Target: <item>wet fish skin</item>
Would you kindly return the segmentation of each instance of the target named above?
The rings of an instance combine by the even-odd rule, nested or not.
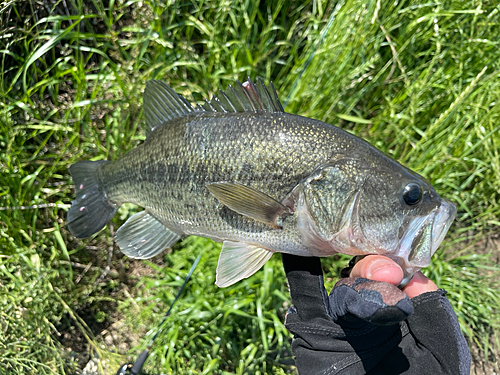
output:
[[[175,228],[178,222],[184,222],[184,227],[178,229],[185,230],[187,225],[191,225],[190,232],[197,231],[201,235],[224,236],[235,230],[251,233],[256,231],[275,232],[270,227],[225,209],[211,194],[205,185],[221,181],[230,181],[250,187],[281,200],[301,181],[335,152],[325,139],[332,136],[330,127],[321,122],[283,113],[254,113],[220,114],[211,115],[198,114],[167,126],[158,128],[153,137],[115,162],[107,164],[101,168],[103,186],[109,200],[119,203],[131,202],[144,207],[162,217],[169,227]],[[304,139],[310,138],[309,134],[323,131],[324,135],[304,146]],[[293,130],[289,125],[286,134],[277,128],[288,123],[295,125]],[[214,148],[205,146],[215,144]],[[279,141],[281,147],[275,147]]]
[[[77,196],[68,215],[70,230],[78,237],[85,237],[100,229],[87,223],[97,219],[98,224],[110,219],[120,204],[128,202],[144,207],[146,212],[124,224],[117,233],[117,242],[126,255],[140,258],[154,255],[184,236],[193,234],[224,242],[218,269],[218,285],[227,286],[256,271],[275,252],[284,252],[305,256],[329,256],[339,252],[356,255],[371,253],[387,254],[400,263],[408,276],[427,263],[438,245],[437,241],[448,229],[455,214],[454,206],[442,200],[427,181],[390,158],[363,140],[335,127],[319,121],[283,112],[263,85],[248,89],[242,85],[239,94],[232,95],[227,89],[227,104],[211,101],[216,111],[190,109],[183,98],[177,98],[161,84],[155,82],[146,89],[144,106],[151,131],[144,143],[113,162],[75,164],[70,169],[77,188]],[[401,195],[409,183],[417,184],[423,190],[422,199],[414,206],[407,205]],[[224,112],[230,105],[236,107],[238,100],[242,106],[261,107],[257,110],[239,112]],[[99,214],[90,212],[97,203],[85,200],[93,196],[104,207]],[[258,214],[259,210],[281,212],[275,217]],[[234,192],[234,199],[225,200],[227,193]],[[80,189],[82,177],[89,181]],[[222,184],[223,189],[218,193],[215,184]],[[419,265],[411,261],[418,258]],[[410,231],[414,238],[407,238]]]
[[[326,132],[330,129],[320,122],[288,114],[262,113],[217,114],[208,116],[198,114],[156,130],[152,138],[114,162],[104,165],[101,170],[103,186],[109,200],[119,203],[132,202],[147,209],[163,221],[166,226],[179,233],[206,236],[218,240],[244,240],[281,251],[288,251],[300,255],[311,255],[303,245],[290,217],[282,231],[277,231],[269,226],[237,213],[220,204],[210,193],[206,185],[213,182],[230,181],[251,187],[279,200],[283,198],[318,165],[328,158],[332,147],[321,137],[315,142],[304,147],[302,139],[316,129],[310,130],[311,123]],[[282,125],[296,117],[296,131],[288,130],[288,139],[283,139],[282,134],[273,124]],[[216,142],[217,147],[205,147]],[[276,142],[281,142],[280,148],[275,147]]]

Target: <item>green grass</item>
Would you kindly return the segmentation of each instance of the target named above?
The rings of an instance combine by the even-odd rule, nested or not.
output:
[[[123,207],[109,228],[90,240],[75,240],[66,229],[66,211],[74,195],[67,167],[79,159],[115,159],[144,140],[142,93],[147,79],[162,79],[191,100],[198,101],[235,80],[258,76],[274,82],[287,111],[323,120],[355,133],[428,178],[441,195],[454,201],[458,208],[457,220],[426,273],[447,291],[469,342],[477,346],[485,363],[498,364],[500,319],[498,248],[482,246],[488,238],[498,237],[500,224],[500,9],[491,3],[474,1],[404,2],[346,0],[337,3],[280,1],[274,4],[215,0],[203,2],[106,2],[88,1],[8,2],[0,8],[0,373],[70,374],[85,361],[82,354],[87,346],[115,365],[128,359],[111,353],[112,348],[103,346],[102,331],[121,319],[123,335],[134,334],[141,342],[127,353],[131,360],[146,346],[198,253],[204,255],[194,275],[154,344],[147,370],[168,373],[288,373],[290,369],[290,337],[281,323],[289,301],[280,260],[276,255],[257,275],[224,290],[213,286],[219,246],[205,239],[189,238],[154,263],[129,261],[112,248],[112,233],[135,208]],[[346,257],[324,260],[327,284],[331,288]],[[110,275],[101,280],[110,248],[113,252]],[[130,274],[140,266],[147,269],[139,278]]]
[[[293,363],[288,342],[289,336],[282,323],[289,303],[289,298],[286,286],[283,282],[284,274],[280,269],[280,258],[276,256],[264,267],[260,277],[245,280],[232,288],[220,289],[214,285],[215,277],[213,270],[216,268],[220,246],[207,239],[190,237],[181,243],[182,248],[177,249],[166,258],[166,267],[151,266],[157,271],[154,277],[143,278],[139,284],[143,294],[134,302],[123,305],[124,311],[135,310],[135,315],[130,317],[130,328],[135,323],[139,332],[154,327],[148,336],[156,333],[156,327],[173,300],[176,292],[183,282],[185,276],[198,254],[202,254],[202,258],[190,282],[164,325],[160,334],[154,342],[154,349],[150,358],[152,364],[147,368],[153,373],[186,373],[190,371],[210,374],[215,373],[265,373],[270,372],[287,373],[287,364]],[[144,349],[149,342],[145,340],[142,345]]]

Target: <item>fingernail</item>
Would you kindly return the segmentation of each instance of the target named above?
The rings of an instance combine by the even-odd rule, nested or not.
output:
[[[388,260],[380,259],[382,260],[376,260],[375,262],[371,263],[367,270],[367,278],[371,278],[369,279],[376,278],[378,274],[379,275],[385,275],[388,269],[394,267],[398,267],[392,261]]]

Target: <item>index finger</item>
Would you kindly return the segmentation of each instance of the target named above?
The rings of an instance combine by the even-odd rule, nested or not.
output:
[[[320,259],[315,257],[303,257],[282,253],[282,259],[289,287],[290,295],[298,314],[303,320],[324,319],[331,319],[327,312],[328,297],[324,287],[323,276]]]
[[[432,291],[437,291],[438,289],[437,285],[431,280],[424,275],[420,271],[414,274],[412,279],[402,290],[411,298],[415,297],[421,294]]]
[[[403,271],[399,265],[387,257],[380,255],[370,255],[358,261],[351,271],[351,277],[362,277],[373,280],[387,282],[394,285],[399,285],[403,277]],[[435,283],[431,280],[424,276],[421,272],[416,272],[412,279],[402,290],[410,298],[412,298],[423,293],[431,291],[435,291],[438,289]]]

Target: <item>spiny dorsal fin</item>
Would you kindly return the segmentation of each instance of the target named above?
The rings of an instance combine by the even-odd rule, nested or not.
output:
[[[211,101],[207,101],[200,107],[194,107],[182,96],[178,94],[166,84],[157,80],[152,80],[147,82],[143,101],[144,111],[147,127],[147,136],[155,129],[163,124],[174,119],[198,112],[253,112],[259,111],[270,112],[285,112],[279,100],[274,86],[272,82],[266,87],[261,79],[257,77],[257,85],[249,78],[243,84],[237,81],[234,87],[230,85],[225,91],[220,90],[218,96],[214,96]]]
[[[193,107],[184,97],[178,94],[166,84],[157,80],[152,80],[147,82],[143,101],[144,111],[147,127],[147,134],[151,133],[156,128],[164,123],[173,119],[191,114],[195,112],[199,112],[202,109]]]
[[[272,81],[267,88],[259,77],[256,85],[249,77],[243,84],[237,81],[234,87],[230,85],[225,91],[219,90],[219,95],[213,97],[211,101],[206,101],[202,106],[205,111],[216,112],[253,112],[257,111],[274,112],[285,112],[279,100],[274,86]]]

